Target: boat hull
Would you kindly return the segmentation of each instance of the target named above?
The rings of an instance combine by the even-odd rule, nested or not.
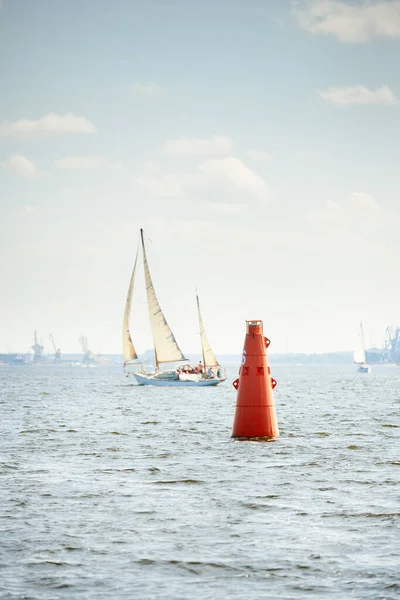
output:
[[[157,379],[153,377],[139,374],[133,374],[136,380],[139,385],[148,385],[162,387],[204,387],[215,386],[222,382],[218,379],[203,379],[199,381],[182,381],[178,379],[174,380],[162,379]]]
[[[372,368],[368,365],[369,366],[360,366],[357,370],[358,373],[370,373],[371,369]]]

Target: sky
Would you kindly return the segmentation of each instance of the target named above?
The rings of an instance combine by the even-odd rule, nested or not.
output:
[[[386,325],[400,323],[400,163],[400,0],[202,0],[68,0],[0,0],[0,352],[29,352],[35,328],[46,349],[50,349],[50,332],[63,352],[80,352],[79,336],[85,334],[93,352],[121,353],[123,308],[142,226],[145,236],[150,268],[159,302],[183,352],[200,352],[195,296],[197,287],[208,337],[216,353],[240,353],[243,343],[246,319],[262,319],[274,352],[323,352],[353,349],[361,320],[364,324],[367,345],[381,345]],[[131,322],[131,335],[139,352],[152,346],[142,268],[138,268]]]

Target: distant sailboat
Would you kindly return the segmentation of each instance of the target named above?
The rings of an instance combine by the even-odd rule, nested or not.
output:
[[[358,366],[357,372],[362,373],[370,373],[371,367],[366,363],[365,348],[364,340],[363,327],[362,323],[360,323],[360,328],[359,333],[357,337],[357,341],[356,348],[354,352],[354,361]]]
[[[190,366],[188,360],[182,352],[169,325],[166,320],[156,296],[148,264],[143,234],[141,229],[141,240],[148,308],[153,341],[156,367],[154,372],[148,373],[143,370],[135,371],[126,369],[127,366],[141,365],[134,347],[129,328],[130,315],[137,260],[137,255],[131,278],[125,307],[123,325],[123,347],[125,372],[134,376],[139,385],[170,386],[215,386],[226,378],[217,376],[217,372],[221,373],[218,363],[208,343],[199,311],[199,315],[204,364],[202,373]],[[209,368],[206,372],[206,360]],[[167,368],[172,364],[174,368]]]
[[[39,363],[44,361],[44,357],[43,350],[44,352],[44,347],[41,340],[40,339],[40,344],[37,336],[37,332],[35,329],[34,334],[34,343],[31,347],[34,353],[33,358],[33,362],[35,363]]]

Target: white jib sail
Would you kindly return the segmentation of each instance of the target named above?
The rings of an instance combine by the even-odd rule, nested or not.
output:
[[[124,363],[138,359],[136,351],[133,344],[130,332],[130,324],[129,326],[132,299],[134,284],[136,268],[138,256],[138,250],[137,252],[135,262],[131,277],[126,301],[124,314],[123,321],[123,347]]]
[[[199,323],[200,329],[201,344],[202,348],[203,359],[205,367],[215,367],[220,366],[215,355],[212,350],[207,338],[205,331],[201,313],[198,295],[196,295],[197,302]]]
[[[179,347],[171,330],[165,318],[157,299],[149,270],[143,236],[143,230],[141,230],[141,234],[146,288],[150,321],[154,343],[156,359],[156,366],[161,363],[187,361],[188,360],[183,354]]]
[[[360,325],[360,330],[357,339],[356,347],[354,353],[354,362],[358,364],[365,363],[366,361],[364,343],[363,328],[361,323]]]

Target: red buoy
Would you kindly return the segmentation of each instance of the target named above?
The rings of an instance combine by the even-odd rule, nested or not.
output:
[[[242,358],[242,362],[239,372],[239,378],[234,381],[233,385],[237,391],[237,397],[232,437],[251,438],[264,438],[279,437],[279,432],[274,400],[273,390],[277,383],[270,375],[266,350],[270,344],[270,340],[263,336],[263,324],[261,320],[251,320],[246,322],[247,327]]]

